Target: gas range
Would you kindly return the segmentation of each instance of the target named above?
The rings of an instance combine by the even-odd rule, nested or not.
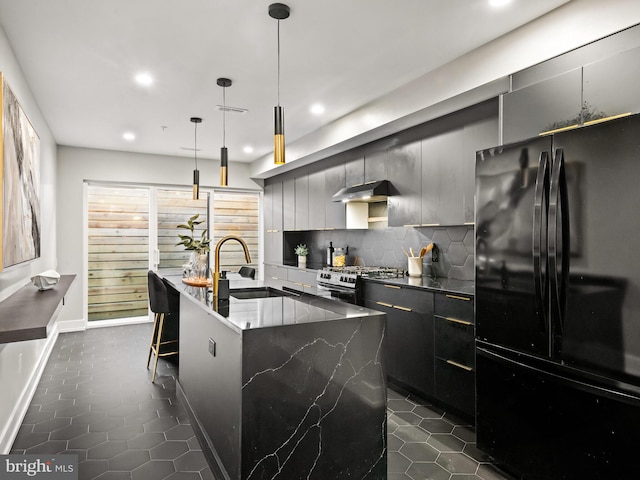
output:
[[[357,288],[359,278],[398,278],[404,276],[405,272],[401,269],[390,267],[375,267],[353,266],[346,266],[344,267],[325,267],[317,273],[316,279],[318,284],[330,287],[340,287],[353,289]]]

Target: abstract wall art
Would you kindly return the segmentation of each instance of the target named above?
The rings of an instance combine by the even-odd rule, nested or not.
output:
[[[2,180],[0,202],[2,218],[0,236],[2,247],[0,251],[0,269],[20,264],[40,257],[41,247],[40,169],[40,139],[7,83],[5,77],[0,73],[1,84],[2,124],[0,140],[1,151],[0,172]]]

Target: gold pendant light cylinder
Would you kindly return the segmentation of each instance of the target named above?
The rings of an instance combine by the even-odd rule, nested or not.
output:
[[[226,147],[222,147],[221,150],[220,173],[220,186],[228,186],[228,151]]]
[[[199,170],[194,170],[193,173],[193,200],[198,200],[199,198],[199,187],[200,189],[199,180]]]
[[[284,129],[284,119],[283,108],[277,105],[274,109],[275,126],[274,131],[274,164],[285,164],[285,152]]]

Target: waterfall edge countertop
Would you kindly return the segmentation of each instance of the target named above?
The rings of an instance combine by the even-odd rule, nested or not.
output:
[[[312,471],[315,478],[338,480],[382,480],[387,478],[386,422],[385,313],[310,295],[293,295],[251,298],[264,284],[230,275],[231,296],[235,289],[244,289],[244,299],[232,297],[215,310],[208,288],[193,288],[184,284],[181,277],[164,277],[180,295],[180,356],[178,382],[176,386],[214,476],[234,480],[254,480],[260,478],[308,478]],[[281,291],[274,289],[261,291],[276,294]]]
[[[163,276],[177,291],[215,315],[218,320],[239,333],[246,330],[261,328],[269,328],[289,325],[342,320],[346,318],[377,316],[379,312],[363,307],[308,294],[286,291],[283,296],[278,296],[262,298],[246,298],[240,299],[233,296],[234,290],[252,288],[267,288],[262,281],[245,279],[236,274],[229,274],[231,293],[230,300],[218,301],[218,306],[214,304],[212,292],[206,288],[190,286],[182,282],[181,276]]]

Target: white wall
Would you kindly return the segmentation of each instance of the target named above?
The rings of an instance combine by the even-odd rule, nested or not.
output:
[[[83,320],[83,294],[85,287],[85,280],[83,276],[83,261],[86,254],[83,250],[83,185],[85,181],[120,182],[153,185],[189,185],[192,180],[193,163],[189,158],[59,146],[58,151],[58,193],[57,197],[58,223],[58,246],[59,272],[64,273],[74,273],[78,275],[75,292],[67,296],[64,309],[61,313],[61,320]],[[249,165],[245,163],[229,162],[229,187],[261,190],[261,186],[249,179]],[[200,159],[199,164],[201,188],[217,186],[219,182],[219,167],[216,161]]]
[[[0,27],[0,70],[32,123],[41,140],[41,191],[42,245],[40,258],[32,262],[12,267],[0,272],[0,301],[27,283],[33,274],[57,267],[56,254],[56,210],[55,206],[56,188],[56,146],[50,130],[37,105],[6,36],[4,31]],[[37,372],[46,360],[46,349],[55,341],[55,332],[49,339],[19,342],[4,345],[0,344],[0,384],[1,388],[0,403],[0,454],[7,452],[24,413],[23,409],[29,402],[38,376]]]
[[[345,116],[320,130],[287,144],[287,165],[274,167],[271,154],[251,162],[251,175],[256,178],[267,178],[347,150],[443,115],[506,91],[508,76],[519,71],[634,25],[640,23],[640,0],[573,0],[552,12],[449,63]],[[449,102],[451,98],[476,90],[468,98],[467,104],[461,104],[464,100]],[[380,59],[380,68],[384,68],[384,59]]]

